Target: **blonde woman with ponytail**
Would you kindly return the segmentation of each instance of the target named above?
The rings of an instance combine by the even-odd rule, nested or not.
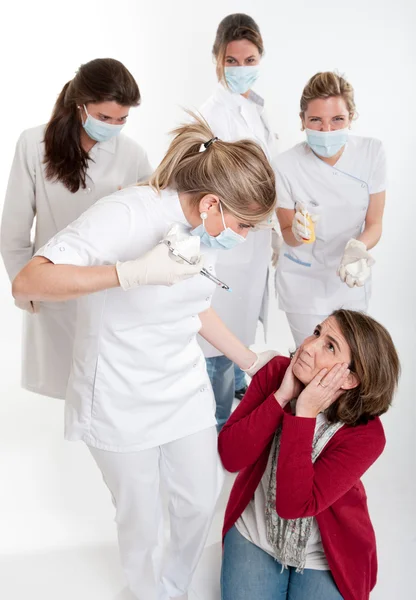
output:
[[[1,230],[1,253],[11,281],[40,247],[53,236],[78,217],[96,201],[122,187],[147,179],[152,171],[145,151],[134,141],[120,132],[125,123],[131,107],[139,106],[141,98],[137,83],[123,64],[113,59],[95,59],[81,66],[72,80],[65,84],[56,102],[49,123],[23,131],[18,141],[5,199]],[[16,303],[24,312],[24,326],[22,386],[30,391],[57,398],[64,398],[70,370],[76,323],[76,302],[70,301],[56,305],[35,302],[30,298],[25,302]],[[36,218],[34,241],[31,238],[31,231]]]
[[[266,219],[275,206],[275,184],[273,172],[260,146],[250,141],[227,143],[215,138],[207,124],[194,116],[194,123],[179,127],[163,161],[147,185],[133,186],[101,200],[46,244],[12,282],[15,299],[56,302],[79,297],[77,335],[66,404],[66,439],[85,441],[99,467],[115,501],[121,559],[131,591],[139,600],[166,600],[186,593],[203,548],[223,480],[218,457],[214,398],[197,336],[198,332],[252,376],[268,359],[267,353],[258,357],[229,332],[209,307],[216,284],[199,273],[203,267],[213,274],[217,250],[243,242],[252,227]],[[162,479],[169,493],[171,543],[162,571],[156,559],[161,521],[159,484]],[[193,245],[194,265],[172,260],[168,247],[161,242],[174,230]]]

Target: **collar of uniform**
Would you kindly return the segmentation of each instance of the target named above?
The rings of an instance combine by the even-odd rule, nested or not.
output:
[[[218,83],[215,95],[221,102],[226,104],[229,108],[241,108],[245,106],[248,102],[252,102],[256,104],[261,108],[264,108],[264,99],[250,89],[249,98],[246,98],[240,94],[233,93],[221,83]]]
[[[172,188],[168,188],[161,191],[160,196],[162,203],[162,209],[168,221],[172,223],[179,223],[184,225],[188,228],[192,227],[190,223],[187,220],[185,216],[179,199],[178,192]]]
[[[104,142],[97,142],[92,148],[89,152],[90,156],[95,154],[99,151],[103,150],[111,154],[115,154],[116,150],[116,144],[117,142],[116,137],[118,136],[114,136],[114,137]]]

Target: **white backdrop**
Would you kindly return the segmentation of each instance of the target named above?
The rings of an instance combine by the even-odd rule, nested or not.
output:
[[[1,122],[3,141],[0,175],[0,199],[4,194],[16,140],[23,129],[46,122],[59,91],[81,63],[99,57],[119,58],[137,78],[143,99],[141,107],[132,111],[126,131],[147,149],[154,166],[161,157],[168,140],[166,133],[181,120],[181,107],[197,108],[210,94],[216,82],[211,50],[217,24],[230,12],[246,12],[255,18],[262,30],[266,51],[257,91],[266,98],[269,115],[279,136],[282,151],[302,139],[297,109],[303,85],[315,71],[335,69],[346,75],[355,87],[359,118],[353,126],[356,133],[383,139],[389,162],[389,186],[383,238],[374,253],[376,259],[371,313],[388,327],[399,349],[403,370],[399,393],[391,411],[383,418],[388,440],[386,452],[365,478],[379,544],[380,578],[373,599],[410,598],[416,539],[415,515],[416,485],[415,437],[416,415],[412,371],[416,354],[414,259],[415,208],[413,159],[415,80],[415,4],[409,0],[352,0],[340,4],[329,0],[252,1],[211,0],[208,4],[194,1],[88,0],[23,2],[18,0],[2,9],[1,64]],[[11,583],[8,557],[113,542],[112,508],[95,466],[82,445],[62,442],[62,403],[25,392],[19,388],[21,314],[14,308],[4,268],[0,278],[1,351],[0,409],[0,596],[20,600],[19,585]],[[287,324],[275,305],[272,316],[273,331],[268,345],[285,351],[290,343]]]

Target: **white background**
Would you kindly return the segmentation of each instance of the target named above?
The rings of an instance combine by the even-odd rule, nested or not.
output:
[[[40,0],[8,3],[2,8],[1,65],[1,123],[3,144],[1,153],[0,194],[3,198],[16,140],[22,130],[47,121],[58,93],[80,64],[101,56],[120,59],[136,77],[143,97],[141,108],[133,110],[125,131],[145,146],[155,166],[167,145],[166,133],[181,120],[181,107],[197,108],[211,93],[216,82],[211,50],[218,21],[231,12],[247,12],[259,23],[267,50],[257,91],[266,98],[269,116],[279,136],[282,151],[302,139],[298,114],[299,99],[306,80],[318,70],[337,70],[345,74],[355,87],[359,118],[353,126],[356,133],[383,139],[389,161],[389,186],[383,238],[374,253],[376,259],[371,314],[388,327],[398,347],[403,369],[399,392],[390,412],[383,418],[388,441],[385,453],[365,477],[371,511],[378,536],[380,566],[379,583],[372,597],[376,600],[410,599],[414,593],[416,471],[415,456],[415,326],[414,241],[416,217],[414,183],[415,55],[415,4],[410,0],[352,0],[343,3],[330,0],[245,1],[215,0],[205,3],[188,0],[164,1],[92,0],[64,2]],[[108,600],[121,581],[116,557],[112,507],[94,464],[82,445],[62,442],[62,403],[25,392],[19,388],[21,315],[14,307],[4,269],[0,276],[1,351],[0,404],[0,596],[12,600],[46,597]],[[270,346],[286,352],[291,342],[284,316],[273,306]]]

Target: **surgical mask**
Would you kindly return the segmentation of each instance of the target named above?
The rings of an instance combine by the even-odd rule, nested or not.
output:
[[[212,236],[208,234],[205,228],[205,219],[203,223],[191,231],[191,235],[198,236],[200,237],[201,241],[205,246],[215,249],[230,249],[246,241],[245,237],[238,234],[230,228],[226,226],[221,203],[220,208],[224,229],[218,236]]]
[[[224,71],[226,81],[230,90],[235,93],[242,94],[250,90],[259,76],[260,70],[259,64],[254,66],[226,67],[225,66]]]
[[[87,117],[83,125],[83,127],[89,137],[94,140],[98,142],[104,142],[109,140],[115,136],[119,135],[125,124],[115,125],[103,122],[98,120],[94,118],[89,114],[85,105],[83,105]]]
[[[348,142],[348,128],[331,131],[326,132],[306,129],[306,134],[307,142],[310,147],[318,156],[328,158],[335,156],[343,147]]]

